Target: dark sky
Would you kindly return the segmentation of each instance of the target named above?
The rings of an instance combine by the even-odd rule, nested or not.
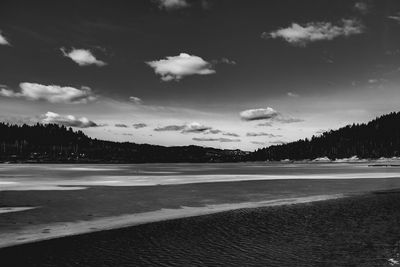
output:
[[[400,38],[400,1],[364,1],[292,0],[260,1],[206,0],[66,1],[2,1],[0,5],[0,89],[0,112],[2,121],[17,122],[52,122],[79,127],[92,136],[112,140],[142,142],[169,145],[193,144],[229,148],[252,149],[305,137],[350,123],[367,121],[382,113],[399,110]]]

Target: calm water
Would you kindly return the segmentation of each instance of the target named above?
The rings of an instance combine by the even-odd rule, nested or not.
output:
[[[127,165],[79,164],[75,165],[61,164],[52,164],[34,165],[24,164],[12,165],[4,164],[0,165],[0,190],[66,190],[81,189],[86,186],[140,186],[163,185],[197,183],[238,181],[292,179],[343,179],[366,178],[387,178],[400,177],[400,166],[384,167],[370,167],[377,162],[365,162],[363,163],[244,163],[220,164],[137,164]]]

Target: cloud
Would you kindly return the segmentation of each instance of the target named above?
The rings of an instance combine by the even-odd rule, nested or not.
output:
[[[202,124],[195,122],[191,122],[193,123],[189,123],[182,125],[170,125],[162,127],[158,127],[153,130],[156,131],[180,131],[183,133],[206,133],[204,132],[214,133],[211,131],[215,131],[212,128],[212,127],[202,125]]]
[[[364,27],[358,20],[352,19],[342,19],[340,25],[334,25],[329,22],[312,22],[308,23],[303,26],[297,23],[292,23],[292,25],[286,28],[282,28],[272,32],[268,33],[264,32],[261,37],[265,39],[274,38],[272,39],[281,38],[293,45],[300,46],[305,46],[309,43],[319,41],[327,40],[331,40],[341,36],[347,37],[352,35],[359,34],[363,33]]]
[[[293,123],[305,121],[303,119],[295,118],[290,117],[282,114],[270,107],[265,108],[267,109],[262,108],[258,109],[251,109],[243,111],[240,114],[241,119],[245,121],[251,121],[262,120],[266,121],[258,124],[256,125],[258,126],[266,126],[268,127],[273,126],[274,121],[275,122],[284,123]]]
[[[291,92],[289,92],[288,91],[287,96],[292,97],[299,97],[299,95],[295,93]]]
[[[186,124],[184,129],[181,131],[184,133],[200,133],[208,131],[212,131],[212,127],[207,126],[200,124],[196,122],[191,122],[193,123]]]
[[[256,132],[248,132],[246,135],[246,136],[251,137],[265,136],[273,138],[271,137],[281,137],[281,135],[276,135],[268,133],[262,132],[254,133]]]
[[[60,49],[64,56],[69,58],[79,65],[80,66],[84,66],[95,65],[101,67],[107,65],[107,63],[103,61],[99,60],[94,56],[90,50],[82,49],[77,49],[73,48],[68,52],[64,47],[60,48]]]
[[[235,65],[237,64],[236,61],[228,59],[229,58],[223,58],[218,62],[216,63],[221,63],[231,65]]]
[[[0,45],[11,45],[7,39],[2,33],[0,30]]]
[[[279,113],[277,111],[270,107],[265,108],[267,109],[262,108],[258,109],[251,109],[243,111],[240,114],[241,119],[247,121],[260,120],[271,119],[277,116],[278,116]]]
[[[273,123],[271,122],[262,122],[264,123],[260,123],[256,125],[259,126],[272,127],[273,125]]]
[[[94,100],[98,97],[93,94],[92,90],[88,87],[84,86],[79,89],[72,87],[64,87],[56,85],[45,85],[34,83],[23,82],[19,85],[22,92],[15,92],[9,89],[2,88],[0,91],[0,96],[6,97],[23,98],[30,100],[45,100],[52,103],[86,103]]]
[[[196,75],[205,75],[214,74],[215,72],[210,63],[197,56],[184,53],[179,54],[181,55],[175,56],[169,56],[164,59],[152,61],[144,62],[148,65],[153,68],[155,73],[161,76],[161,80],[166,81],[171,81],[173,80],[178,81],[187,76]]]
[[[185,125],[167,125],[169,126],[159,127],[155,128],[154,131],[180,131],[184,129],[185,127]]]
[[[156,0],[156,1],[158,4],[160,9],[173,10],[185,8],[190,6],[187,2],[186,0]]]
[[[241,142],[241,140],[239,139],[220,138],[201,138],[195,137],[193,138],[192,139],[192,140],[202,142]]]
[[[304,120],[302,119],[289,117],[281,115],[277,117],[274,120],[278,122],[287,124],[292,123],[303,122]]]
[[[240,135],[235,133],[228,132],[224,132],[222,135],[226,136],[239,137],[240,137]]]
[[[130,95],[129,100],[135,104],[140,105],[143,103],[142,99],[138,97],[131,96]]]
[[[124,124],[116,124],[113,126],[117,127],[122,128],[128,128],[128,125]]]
[[[85,117],[77,118],[76,117],[72,115],[68,115],[64,116],[53,112],[47,112],[40,117],[42,117],[41,122],[44,123],[58,124],[63,125],[68,127],[87,128],[92,127],[96,127],[101,126],[90,120]]]
[[[131,125],[136,129],[144,128],[147,127],[147,124],[143,123],[138,123]]]
[[[363,1],[358,1],[360,2],[356,2],[354,6],[354,9],[358,11],[364,15],[369,13],[370,9],[370,5],[367,2]]]
[[[267,143],[268,142],[256,141],[251,141],[252,144],[262,145],[266,145]]]
[[[387,17],[388,18],[397,21],[395,22],[400,22],[400,13],[399,11],[396,15],[392,15]]]
[[[160,127],[155,128],[154,131],[179,131],[184,134],[189,133],[196,133],[211,134],[215,134],[222,133],[222,131],[217,129],[213,129],[212,127],[203,125],[199,123],[195,122],[190,122],[192,123],[186,123],[182,125],[171,125]]]

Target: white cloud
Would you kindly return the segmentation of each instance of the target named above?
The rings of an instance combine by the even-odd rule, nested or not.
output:
[[[96,99],[96,97],[93,93],[89,87],[83,87],[79,89],[72,87],[64,87],[56,85],[42,85],[42,84],[23,82],[25,83],[20,83],[21,92],[15,92],[11,90],[2,88],[0,91],[0,96],[7,97],[20,97],[25,98],[31,100],[45,100],[52,103],[87,103],[88,101],[92,101]]]
[[[189,5],[186,0],[156,0],[156,1],[161,9],[171,10],[185,8],[189,6]]]
[[[135,104],[140,105],[143,103],[142,99],[138,97],[131,96],[130,95],[129,100]]]
[[[44,123],[58,124],[63,125],[69,127],[85,128],[94,127],[98,127],[99,125],[85,117],[77,118],[76,117],[72,115],[68,115],[64,116],[53,112],[47,112],[40,117],[42,117],[41,122]]]
[[[339,25],[334,25],[329,22],[312,22],[308,23],[303,26],[297,23],[292,23],[292,25],[286,28],[282,28],[272,32],[268,33],[263,32],[262,37],[266,39],[271,38],[275,39],[278,38],[282,38],[291,44],[299,46],[304,46],[311,42],[326,40],[331,40],[338,37],[343,36],[349,36],[357,34],[361,34],[364,30],[363,25],[358,21],[354,19],[343,19]]]
[[[107,63],[103,61],[99,60],[94,56],[90,50],[82,49],[78,49],[72,48],[69,52],[64,48],[60,48],[60,49],[64,56],[69,58],[79,65],[79,66],[83,66],[94,65],[101,67],[107,65]]]
[[[7,39],[2,33],[0,30],[0,45],[11,45]]]
[[[240,114],[241,119],[246,121],[261,120],[270,119],[275,118],[279,114],[277,111],[270,107],[265,108],[267,109],[262,108],[258,109],[251,109],[243,111]]]
[[[241,142],[241,140],[239,139],[222,138],[201,138],[195,137],[193,138],[192,139],[192,140],[202,142]]]
[[[164,59],[146,62],[149,66],[153,68],[156,74],[160,75],[163,81],[170,81],[174,80],[177,81],[187,76],[194,75],[205,75],[214,74],[215,72],[210,63],[197,56],[184,53],[179,54],[181,55],[175,56],[169,56]]]

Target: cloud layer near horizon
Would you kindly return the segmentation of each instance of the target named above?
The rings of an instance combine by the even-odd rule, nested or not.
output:
[[[69,127],[85,128],[94,127],[98,127],[99,125],[85,117],[78,118],[72,115],[62,115],[52,112],[49,111],[41,116],[41,122],[43,123],[56,124],[63,125]]]

